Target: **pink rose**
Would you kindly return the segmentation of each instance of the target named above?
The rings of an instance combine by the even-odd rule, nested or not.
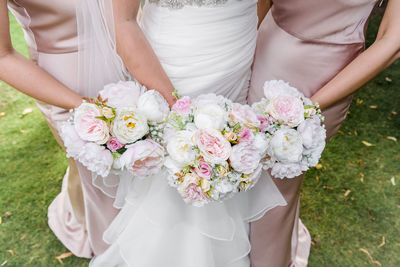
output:
[[[206,161],[213,164],[219,164],[225,162],[229,157],[231,153],[232,148],[230,144],[223,136],[220,132],[214,129],[201,129],[196,132],[194,136],[195,141],[203,156]]]
[[[140,177],[144,177],[156,174],[159,172],[163,164],[164,158],[164,149],[157,143],[150,139],[146,139],[137,142],[131,145],[127,146],[127,150],[123,153],[119,159],[119,165],[126,169],[134,175]]]
[[[210,179],[212,174],[212,170],[211,166],[204,161],[204,159],[201,159],[199,164],[194,170],[197,175],[205,179]]]
[[[107,148],[113,152],[117,152],[116,151],[124,146],[125,145],[121,143],[116,139],[118,138],[112,137],[111,137],[109,141],[107,143]]]
[[[95,104],[87,103],[82,103],[75,111],[74,119],[75,129],[80,137],[85,141],[94,142],[98,144],[105,144],[108,140],[110,136],[109,133],[109,125],[104,121],[95,117],[102,117],[101,111]]]
[[[304,121],[304,109],[303,102],[298,98],[293,96],[285,95],[281,95],[273,98],[269,106],[269,111],[271,116],[281,124],[287,125],[290,127],[296,127]]]
[[[189,113],[191,110],[192,102],[190,98],[191,97],[185,96],[181,98],[173,105],[172,110],[181,115]]]
[[[240,123],[249,128],[258,128],[260,124],[260,122],[258,119],[256,114],[251,107],[247,105],[242,105],[237,103],[233,103],[235,104],[232,104],[232,109],[230,114],[230,118],[236,123]]]
[[[117,83],[112,83],[105,86],[103,90],[99,92],[99,94],[103,100],[107,100],[106,104],[114,108],[125,107],[136,107],[137,102],[141,94],[145,90],[143,86],[136,82],[130,81],[121,81]]]
[[[232,167],[234,169],[238,172],[246,174],[249,174],[255,171],[259,164],[261,157],[257,149],[253,144],[249,143],[240,143],[237,145],[233,146],[231,155],[229,159]]]
[[[253,142],[254,140],[254,136],[251,130],[249,129],[241,129],[238,134],[238,141],[239,143],[244,142]]]
[[[182,183],[179,185],[178,190],[179,194],[181,195],[185,202],[194,206],[200,207],[207,203],[209,201],[209,197],[203,190],[201,184],[201,178],[194,173],[188,173],[184,178]]]

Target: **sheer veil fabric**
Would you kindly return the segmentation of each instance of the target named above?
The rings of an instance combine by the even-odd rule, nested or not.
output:
[[[166,266],[183,267],[250,267],[248,255],[251,248],[248,235],[249,223],[261,217],[273,207],[287,205],[284,199],[269,176],[265,175],[251,191],[242,193],[223,203],[213,203],[201,208],[193,207],[184,203],[174,188],[168,186],[165,170],[147,179],[126,179],[122,176],[112,175],[104,179],[94,179],[93,182],[106,193],[116,198],[121,211],[104,234],[104,240],[111,245],[108,250],[91,261],[90,266],[129,266],[152,267]],[[244,102],[246,97],[257,33],[257,17],[256,8],[257,0],[228,0],[225,5],[204,7],[187,6],[182,9],[174,10],[151,3],[146,3],[143,10],[142,21],[143,30],[176,88],[183,94],[193,97],[200,94],[209,93],[221,94],[237,102]],[[111,0],[84,0],[78,4],[78,12],[81,72],[89,74],[90,81],[82,81],[81,85],[88,90],[88,96],[93,96],[106,83],[124,79],[131,79],[116,52],[113,30]]]

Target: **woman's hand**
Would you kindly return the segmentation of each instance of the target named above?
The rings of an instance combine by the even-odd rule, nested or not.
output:
[[[9,31],[9,21],[7,5],[7,1],[2,1],[0,4],[0,79],[6,82],[20,91],[36,99],[62,108],[69,109],[79,106],[82,100],[82,97],[59,82],[53,77],[28,59],[27,59],[14,50],[11,43],[11,39]]]
[[[318,102],[323,110],[353,93],[389,66],[400,57],[400,0],[389,0],[389,2],[382,20],[376,40],[371,46],[356,58],[345,68],[340,72],[311,98],[313,102]]]
[[[171,106],[175,103],[176,99],[173,96],[174,88],[171,82],[162,67],[150,44],[148,42],[137,22],[137,15],[140,5],[141,0],[113,0],[113,6],[116,37],[117,51],[130,73],[141,83],[150,89],[154,89],[160,92]]]

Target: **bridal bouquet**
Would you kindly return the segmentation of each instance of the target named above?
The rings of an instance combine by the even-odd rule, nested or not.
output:
[[[259,132],[260,121],[250,106],[233,103],[224,97],[213,94],[206,94],[193,99],[186,96],[179,99],[172,108],[167,121],[167,125],[164,132],[168,154],[164,163],[169,173],[169,184],[177,190],[185,202],[194,206],[200,206],[215,201],[221,201],[240,191],[249,190],[257,181],[260,176],[262,168],[261,160],[266,154],[268,142],[266,135]]]
[[[253,104],[252,107],[259,119],[261,124],[260,128],[262,132],[267,134],[268,142],[267,157],[263,159],[264,168],[268,169],[271,168],[271,173],[274,177],[283,178],[292,178],[299,175],[310,167],[316,166],[325,147],[326,131],[323,124],[324,119],[319,108],[318,104],[314,104],[299,91],[283,81],[272,80],[268,81],[264,84],[264,93],[265,97],[259,102]]]
[[[107,176],[111,171],[127,170],[134,176],[144,177],[156,173],[161,169],[164,159],[164,149],[161,145],[163,125],[169,113],[169,107],[166,101],[157,91],[147,90],[136,82],[129,81],[106,85],[96,99],[89,99],[73,111],[73,116],[61,126],[60,133],[67,151],[67,156],[76,159],[93,172],[103,177]]]

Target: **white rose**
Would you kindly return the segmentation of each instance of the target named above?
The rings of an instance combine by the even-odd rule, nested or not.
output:
[[[77,159],[80,154],[82,151],[82,149],[86,143],[86,142],[81,139],[77,133],[73,125],[72,125],[68,122],[66,122],[61,125],[60,130],[60,135],[64,143],[64,145],[66,149],[67,157],[71,157]]]
[[[134,108],[130,107],[126,108],[121,108],[117,109],[116,113],[117,113],[115,118],[112,123],[111,127],[111,131],[114,136],[122,143],[127,144],[132,143],[140,139],[147,134],[149,130],[146,118]]]
[[[167,150],[170,157],[175,161],[177,165],[182,167],[193,163],[197,156],[197,153],[193,149],[193,145],[192,140],[193,132],[183,130],[178,132],[173,136],[169,138],[167,145]]]
[[[98,145],[94,143],[87,143],[82,149],[84,150],[80,153],[79,157],[79,161],[91,171],[103,177],[107,177],[113,164],[113,157],[110,151],[104,148],[104,146]]]
[[[197,128],[200,129],[204,129],[206,128],[220,130],[224,129],[225,126],[227,121],[227,113],[218,105],[209,103],[197,108],[194,115],[194,122]]]
[[[256,147],[250,143],[244,142],[237,145],[233,146],[231,154],[229,160],[231,165],[233,169],[240,173],[249,174],[255,171],[255,170],[259,165],[261,158],[258,152]]]
[[[323,151],[325,147],[326,131],[324,127],[321,123],[318,117],[314,117],[306,120],[301,124],[300,124],[297,130],[301,135],[303,142],[304,150],[303,154],[308,156],[303,159],[307,161],[308,166],[316,166]]]
[[[149,90],[140,96],[137,105],[138,110],[145,116],[146,116],[148,120],[152,122],[159,123],[166,119],[170,111],[169,106],[164,97],[157,91],[153,90]]]
[[[283,128],[276,131],[270,141],[270,145],[268,149],[268,153],[270,156],[283,163],[297,163],[301,161],[302,157],[303,149],[303,145],[301,136],[296,130],[292,129]]]
[[[255,136],[253,144],[257,150],[261,158],[265,157],[266,155],[269,144],[269,140],[270,141],[266,135],[262,133],[257,133]]]
[[[146,89],[141,85],[137,82],[131,81],[121,81],[117,83],[112,83],[105,86],[103,90],[99,92],[99,94],[103,100],[107,100],[106,104],[114,108],[127,107],[135,107],[141,93]]]
[[[79,136],[81,138],[86,141],[93,142],[99,144],[103,144],[107,142],[109,138],[109,126],[106,122],[96,117],[102,117],[102,113],[100,108],[94,104],[88,103],[82,103],[75,111],[74,117],[74,121],[75,129]]]

